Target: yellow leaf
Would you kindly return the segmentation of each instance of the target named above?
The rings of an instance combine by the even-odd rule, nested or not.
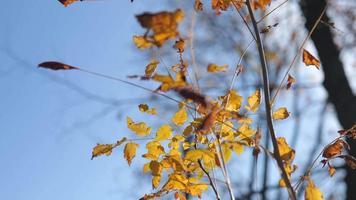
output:
[[[186,150],[190,148],[191,146],[192,145],[188,142],[184,142],[183,145],[183,150]]]
[[[163,168],[161,164],[162,163],[160,163],[157,161],[153,161],[155,160],[151,161],[149,166],[152,174],[154,176],[160,176]]]
[[[209,64],[207,68],[207,71],[211,73],[224,72],[227,70],[228,66],[229,65],[224,65],[220,66],[215,64]]]
[[[242,154],[244,150],[244,147],[241,143],[235,142],[233,143],[232,144],[232,148],[234,152],[238,155],[241,155]]]
[[[316,58],[310,53],[307,50],[303,49],[303,61],[307,66],[314,65],[318,70],[320,67],[320,61]]]
[[[133,41],[137,48],[142,49],[144,49],[149,48],[153,46],[153,43],[149,41],[146,37],[142,36],[134,36],[133,39]]]
[[[153,176],[152,179],[152,185],[153,189],[156,189],[159,185],[161,177],[162,176]]]
[[[309,178],[308,184],[305,191],[305,200],[322,200],[324,199],[323,196],[322,192],[316,187],[313,181]]]
[[[186,160],[195,161],[195,162],[201,159],[207,162],[211,161],[214,162],[215,157],[213,152],[208,151],[210,150],[202,149],[193,149],[195,150],[191,150],[186,153],[185,158]]]
[[[172,121],[175,125],[179,126],[183,125],[186,121],[188,117],[188,115],[185,107],[183,105],[176,114],[173,116]]]
[[[255,91],[255,93],[248,97],[248,104],[245,108],[250,111],[255,112],[257,111],[261,102],[261,94],[259,89]]]
[[[238,95],[236,91],[235,90],[231,90],[228,95],[229,96],[225,97],[227,99],[228,97],[228,102],[226,104],[226,110],[231,111],[236,111],[236,112],[240,109],[241,105],[243,99],[242,96]]]
[[[237,133],[242,140],[248,138],[250,138],[256,134],[258,132],[255,130],[251,129],[249,125],[245,124],[244,124],[238,128]]]
[[[129,117],[127,117],[127,124],[128,128],[139,136],[145,136],[150,134],[151,130],[151,128],[147,126],[144,122],[134,123],[132,119]]]
[[[168,139],[170,137],[171,137],[173,131],[172,130],[171,126],[167,125],[162,125],[157,131],[155,140],[158,141],[160,141]]]
[[[153,115],[156,115],[157,113],[156,109],[155,108],[151,108],[151,110],[147,104],[139,104],[139,106],[138,106],[140,111],[146,113]]]
[[[93,149],[92,154],[92,158],[90,159],[94,159],[93,158],[104,154],[108,156],[112,153],[113,145],[111,144],[97,144]]]
[[[222,143],[224,144],[221,144],[222,152],[224,160],[226,163],[230,161],[232,152],[231,153],[230,145],[226,143]]]
[[[165,154],[164,147],[157,141],[151,141],[146,144],[146,148],[148,151],[148,153],[144,154],[143,157],[152,160],[158,160],[158,159],[161,155]]]
[[[278,146],[279,148],[279,152],[282,160],[285,161],[290,162],[294,159],[295,153],[295,152],[287,143],[284,137],[280,137],[278,138],[277,139]]]
[[[151,169],[150,168],[150,163],[145,163],[143,167],[143,171],[144,173],[148,173]]]
[[[160,62],[155,59],[153,59],[146,67],[145,72],[145,76],[147,77],[151,77],[155,70],[156,70],[157,66]]]
[[[289,113],[287,109],[284,107],[282,107],[278,109],[273,113],[273,119],[277,120],[281,120],[285,119],[289,117]]]
[[[207,190],[209,185],[208,184],[204,184],[203,183],[199,184],[189,185],[186,190],[187,192],[193,196],[202,196],[202,193],[206,190]]]
[[[124,152],[124,156],[127,161],[129,165],[130,166],[134,157],[135,157],[137,148],[139,147],[139,145],[135,143],[131,142],[125,145]]]

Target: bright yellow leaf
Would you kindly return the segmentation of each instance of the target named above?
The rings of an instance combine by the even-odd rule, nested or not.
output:
[[[207,68],[207,71],[211,73],[224,72],[227,70],[228,66],[229,65],[224,65],[220,66],[215,64],[209,64]]]
[[[155,140],[158,141],[166,140],[171,137],[173,131],[170,125],[162,125],[157,131]]]
[[[127,124],[128,128],[139,136],[145,136],[150,134],[151,130],[151,128],[147,126],[144,122],[134,123],[134,121],[129,117],[127,117]]]
[[[201,183],[199,184],[195,184],[187,186],[186,191],[193,196],[202,196],[202,193],[207,190],[209,186],[208,184]]]
[[[145,72],[145,76],[147,77],[151,77],[155,70],[156,70],[157,66],[160,62],[155,59],[153,59],[146,67]]]
[[[233,143],[232,144],[232,148],[234,152],[238,155],[241,155],[242,154],[244,150],[244,147],[241,143],[235,142]]]
[[[309,178],[307,188],[306,186],[305,195],[305,200],[324,200],[323,195],[319,188],[316,187],[313,181]]]
[[[235,90],[231,90],[227,96],[225,97],[226,101],[228,97],[228,102],[226,104],[226,110],[231,111],[236,111],[236,112],[240,109],[241,105],[243,99],[242,96],[238,95],[236,91]]]
[[[239,137],[243,140],[243,139],[250,138],[256,134],[258,132],[255,130],[250,128],[250,126],[246,124],[244,124],[238,128],[237,133]]]
[[[174,117],[173,115],[172,121],[175,125],[180,126],[182,125],[187,121],[188,117],[188,116],[185,106],[182,106],[177,113],[175,113]]]
[[[294,159],[295,153],[295,152],[287,143],[285,138],[284,137],[281,137],[277,138],[278,148],[279,146],[279,152],[282,160],[285,161],[290,162]]]
[[[255,93],[248,97],[248,104],[245,108],[250,111],[255,112],[257,111],[261,102],[261,94],[259,89],[255,91]]]
[[[159,176],[153,176],[152,179],[152,185],[153,189],[155,189],[159,186],[161,178],[160,174]]]
[[[134,36],[133,39],[133,41],[137,48],[142,49],[144,49],[152,47],[154,44],[145,37],[143,36]]]
[[[124,152],[124,156],[127,161],[130,166],[132,162],[132,161],[136,154],[136,151],[139,146],[138,144],[132,142],[125,144]]]
[[[94,159],[93,158],[101,155],[105,155],[104,154],[108,156],[111,155],[113,147],[113,145],[111,144],[97,144],[93,149],[92,154],[92,158],[90,159]]]
[[[287,109],[284,107],[282,107],[278,109],[273,113],[273,119],[277,120],[281,120],[285,119],[289,117],[289,113]]]

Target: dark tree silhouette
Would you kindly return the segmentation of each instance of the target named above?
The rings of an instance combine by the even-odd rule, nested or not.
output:
[[[334,105],[338,119],[343,128],[350,128],[356,121],[356,98],[348,81],[343,66],[343,64],[340,59],[340,51],[334,42],[330,26],[320,25],[311,37],[319,55],[323,67],[324,77],[323,85],[327,92],[328,93],[330,102]],[[327,4],[326,0],[302,0],[300,4],[301,8],[306,20],[305,25],[309,32],[312,29],[313,25],[320,14]],[[345,181],[347,188],[346,196],[348,200],[356,200],[356,194],[353,190],[356,184],[356,173],[347,166]],[[349,140],[350,148],[350,154],[354,156],[356,155],[356,140]],[[327,14],[325,14],[322,20],[328,23],[329,19]]]

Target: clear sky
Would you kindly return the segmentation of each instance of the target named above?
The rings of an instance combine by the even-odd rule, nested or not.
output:
[[[135,199],[149,191],[149,181],[136,182],[129,176],[137,176],[137,167],[132,170],[121,170],[128,167],[123,158],[121,150],[114,152],[112,156],[90,160],[92,147],[98,142],[109,143],[121,138],[128,130],[119,122],[124,119],[120,114],[124,112],[128,113],[135,108],[138,102],[129,100],[143,97],[145,93],[122,84],[75,72],[55,72],[36,68],[38,63],[49,60],[56,60],[118,77],[122,77],[142,70],[142,66],[147,62],[141,52],[133,48],[131,41],[132,35],[143,31],[135,21],[134,15],[142,12],[148,4],[156,4],[152,1],[131,3],[127,0],[112,0],[92,2],[80,2],[66,8],[56,0],[18,0],[16,1],[3,1],[0,10],[0,89],[2,93],[0,103],[0,159],[0,199],[21,200],[25,199],[38,200],[122,199],[126,198]],[[96,95],[110,100],[96,99]]]

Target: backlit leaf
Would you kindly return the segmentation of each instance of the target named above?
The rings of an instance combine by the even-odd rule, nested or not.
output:
[[[142,49],[144,49],[152,47],[154,44],[145,37],[143,36],[134,36],[133,39],[133,41],[137,48]]]
[[[209,186],[208,184],[204,184],[200,183],[202,184],[197,184],[189,185],[186,189],[187,193],[191,194],[193,196],[197,196],[201,197],[203,192],[207,190]]]
[[[341,154],[343,150],[345,145],[345,141],[344,141],[340,139],[331,144],[325,147],[324,151],[323,152],[323,157],[326,158],[331,158],[333,157]]]
[[[177,49],[179,53],[185,52],[184,51],[185,45],[185,41],[183,39],[179,39],[181,40],[176,41],[173,47],[173,48]]]
[[[255,92],[255,93],[248,97],[248,105],[244,107],[250,111],[255,112],[257,111],[261,102],[261,94],[259,89],[258,88]]]
[[[215,64],[209,64],[207,68],[207,71],[211,73],[224,72],[227,70],[228,66],[229,65],[224,65],[220,66]]]
[[[309,178],[307,188],[306,186],[305,195],[305,200],[322,200],[324,199],[323,196],[322,192],[316,187],[313,181]]]
[[[93,158],[101,155],[105,155],[104,154],[108,156],[111,155],[113,147],[113,145],[111,144],[97,144],[93,149],[92,154],[92,158],[90,159],[94,159]]]
[[[273,113],[273,119],[277,120],[281,120],[285,119],[289,117],[289,113],[287,109],[284,107],[282,107],[278,109]]]
[[[291,87],[296,81],[294,77],[289,74],[288,73],[287,86],[287,90],[291,88]]]
[[[279,152],[282,160],[285,161],[291,161],[293,160],[295,155],[295,151],[288,145],[285,138],[284,137],[281,137],[277,138],[278,148],[279,146]]]
[[[52,61],[47,61],[49,62],[44,62],[38,65],[38,67],[47,68],[47,69],[56,70],[66,70],[79,69],[76,67],[72,66],[58,62]]]
[[[147,126],[144,122],[134,123],[134,121],[129,117],[127,117],[127,124],[128,128],[139,136],[145,136],[149,134],[150,134],[151,130],[151,128]]]
[[[155,59],[153,59],[146,67],[145,72],[145,76],[147,77],[151,77],[152,75],[155,71],[157,67],[157,66],[160,62]]]
[[[167,125],[162,125],[157,131],[155,140],[158,141],[165,140],[171,137],[173,131],[172,130],[171,126]]]
[[[303,49],[303,61],[307,66],[314,65],[318,70],[320,67],[320,61],[316,58],[310,53],[307,50]]]
[[[132,142],[125,144],[124,152],[124,156],[127,161],[129,166],[131,165],[132,161],[136,154],[136,151],[139,146],[138,144]]]
[[[174,116],[173,115],[172,121],[175,125],[180,126],[182,125],[187,121],[188,117],[188,116],[185,106],[182,106]]]
[[[226,110],[231,111],[236,111],[236,112],[240,109],[241,105],[243,99],[242,96],[238,95],[236,91],[235,90],[231,90],[228,95],[223,98],[225,98],[224,100],[225,102],[228,98],[228,102],[226,104]]]

